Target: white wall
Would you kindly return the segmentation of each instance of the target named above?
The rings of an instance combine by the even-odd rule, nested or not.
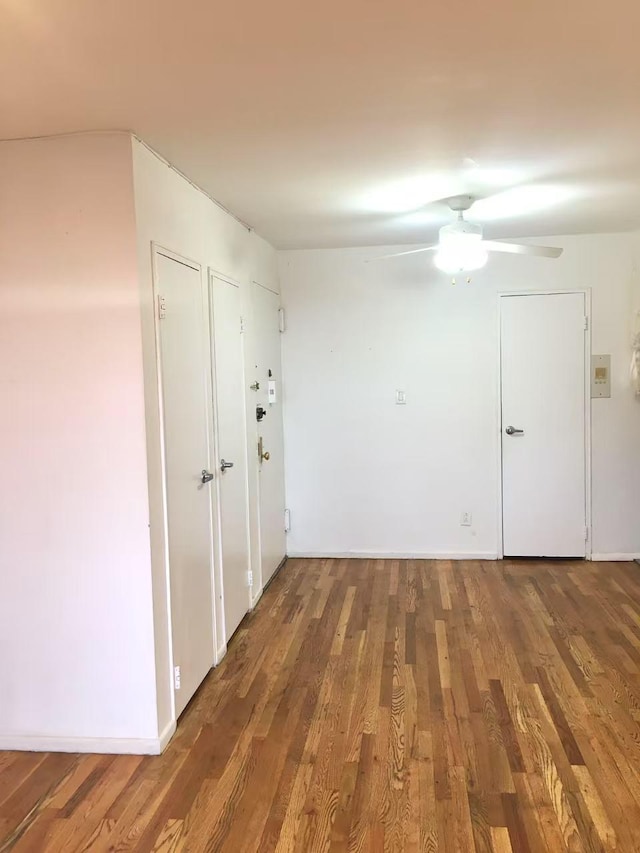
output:
[[[248,365],[252,359],[251,309],[249,295],[251,280],[278,292],[277,255],[267,243],[215,204],[212,200],[177,173],[141,142],[133,139],[133,154],[138,262],[142,308],[142,323],[146,389],[146,412],[152,555],[154,582],[154,605],[159,727],[161,732],[171,719],[170,654],[165,576],[162,495],[162,471],[160,465],[160,428],[154,330],[154,311],[152,287],[151,241],[200,264],[205,276],[209,267],[240,284],[244,315],[246,319],[245,356]],[[249,497],[252,566],[258,566],[257,495],[257,459],[255,449],[255,397],[247,390],[248,419]],[[254,596],[261,583],[260,575],[254,570]],[[222,608],[217,598],[218,625]]]
[[[498,522],[497,291],[527,289],[592,288],[592,353],[612,353],[612,398],[592,401],[593,487],[593,555],[640,555],[640,400],[635,399],[628,380],[632,311],[640,307],[637,261],[640,242],[635,234],[545,238],[539,242],[566,247],[560,261],[493,255],[485,269],[453,287],[427,256],[415,256],[365,265],[364,259],[384,252],[384,248],[282,252],[280,256],[281,290],[288,326],[283,338],[287,493],[292,522],[288,549],[289,555],[375,553],[496,556]],[[459,526],[461,511],[473,512],[472,528]],[[407,405],[395,406],[395,389],[406,390]]]
[[[0,144],[0,382],[1,418],[0,469],[2,476],[0,525],[0,746],[91,748],[83,739],[128,739],[111,745],[118,749],[136,748],[131,739],[157,738],[147,496],[143,385],[130,136],[106,134]]]

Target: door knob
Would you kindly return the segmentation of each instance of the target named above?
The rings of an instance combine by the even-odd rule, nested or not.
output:
[[[505,431],[507,435],[522,434],[524,433],[524,430],[516,428],[510,425],[506,427]]]
[[[269,461],[270,457],[270,453],[263,450],[263,440],[260,436],[258,443],[258,454],[260,462],[265,461]]]
[[[201,473],[201,480],[203,484],[207,483],[214,479],[214,474],[213,474],[209,472],[205,469],[203,469]]]
[[[224,472],[227,469],[235,467],[233,462],[229,462],[222,459],[220,465],[220,470]]]

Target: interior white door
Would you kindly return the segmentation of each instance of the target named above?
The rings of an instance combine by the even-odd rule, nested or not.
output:
[[[580,293],[506,296],[501,298],[501,367],[503,544],[504,556],[583,557],[586,548],[585,373],[585,295]]]
[[[220,555],[223,579],[223,602],[225,625],[225,641],[229,640],[250,607],[250,590],[248,584],[249,554],[248,529],[247,449],[244,395],[244,374],[241,332],[241,305],[239,287],[212,274],[210,279],[212,299],[212,320],[214,355],[217,438],[217,462],[220,473],[218,481],[220,531]]]
[[[171,617],[174,667],[180,667],[180,685],[174,682],[176,715],[180,714],[213,664],[214,658],[211,553],[211,482],[203,483],[203,471],[209,472],[210,456],[208,425],[206,319],[200,270],[158,253],[156,257],[156,290],[160,306],[159,333],[162,389]]]
[[[284,450],[282,405],[280,319],[279,314],[280,300],[278,295],[254,282],[252,288],[252,299],[255,363],[255,378],[259,385],[255,402],[266,410],[266,415],[257,425],[258,442],[264,453],[259,457],[258,504],[261,571],[263,586],[267,584],[286,554],[286,538],[284,527],[285,493],[284,484]],[[275,394],[275,398],[269,394],[270,384]]]

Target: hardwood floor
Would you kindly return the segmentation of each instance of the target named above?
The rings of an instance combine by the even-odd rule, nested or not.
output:
[[[290,560],[266,592],[255,613],[244,620],[221,667],[211,673],[181,719],[177,734],[162,757],[0,753],[0,850],[31,851],[286,851],[407,851],[547,853],[551,851],[640,851],[640,566],[601,563]]]

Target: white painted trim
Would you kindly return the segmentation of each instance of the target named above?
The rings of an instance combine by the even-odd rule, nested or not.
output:
[[[159,738],[160,752],[164,752],[165,749],[169,743],[175,732],[177,728],[177,722],[174,718],[166,725],[164,729],[161,733]]]
[[[216,655],[215,666],[218,666],[226,655],[227,651],[227,646],[226,642],[216,650]]]
[[[202,266],[196,261],[173,251],[162,246],[153,240],[152,245],[156,253],[162,255],[167,258],[190,268],[202,274]]]
[[[175,731],[176,724],[173,720],[159,738],[100,738],[78,737],[61,737],[41,735],[0,735],[0,750],[16,751],[82,753],[158,755],[162,753]]]
[[[170,695],[171,717],[176,720],[176,711],[174,677],[173,630],[172,622],[171,583],[169,560],[168,517],[167,504],[166,458],[165,428],[162,367],[161,352],[161,336],[158,313],[158,289],[159,281],[158,264],[157,257],[164,249],[151,240],[152,301],[153,305],[155,356],[158,413],[161,477],[161,509],[162,513],[163,561],[163,570],[165,587],[168,628],[167,632],[168,646],[169,670],[166,674],[170,687],[169,691]]]
[[[640,552],[638,553],[592,553],[590,557],[591,561],[614,562],[622,561],[627,562],[631,562],[640,559]]]
[[[502,390],[501,371],[502,367],[501,350],[501,299],[507,297],[551,295],[580,294],[584,295],[584,305],[585,315],[588,319],[588,329],[584,337],[584,387],[585,461],[585,522],[588,532],[585,548],[585,559],[595,559],[592,555],[592,483],[591,392],[590,370],[592,322],[591,311],[591,288],[579,289],[535,290],[508,291],[497,292],[498,369],[497,374],[497,418],[499,437],[497,461],[498,465],[497,491],[498,495],[498,559],[504,558],[503,540],[502,447]]]
[[[273,294],[279,297],[280,297],[280,295],[279,291],[268,285],[262,283],[252,279],[252,283],[264,289],[269,291]]]
[[[495,560],[499,559],[497,552],[471,552],[467,553],[457,552],[397,552],[352,551],[348,552],[291,552],[287,554],[288,559],[302,558],[323,559],[346,559],[353,558],[376,559],[422,559],[445,560]]]
[[[585,314],[587,318],[588,326],[584,339],[585,345],[585,470],[585,523],[587,530],[587,536],[585,550],[585,558],[590,561],[592,554],[592,417],[591,392],[591,372],[592,300],[591,289],[585,289]]]
[[[209,392],[209,408],[213,416],[207,418],[207,427],[212,457],[212,467],[216,474],[211,492],[210,516],[212,537],[211,546],[211,554],[214,631],[214,660],[216,664],[221,659],[216,644],[220,642],[225,645],[226,630],[224,600],[224,578],[223,573],[221,519],[220,507],[221,497],[220,493],[218,419],[215,350],[212,285],[214,274],[209,266],[207,273],[207,297],[208,303],[205,309],[208,331],[209,360],[208,364]]]
[[[496,383],[496,394],[497,416],[496,426],[497,430],[497,477],[496,481],[498,509],[497,514],[497,557],[500,561],[504,557],[503,541],[503,491],[502,486],[503,482],[502,469],[502,384],[501,367],[502,363],[501,336],[501,309],[500,294],[498,293],[496,304],[496,354],[497,360]]]
[[[241,281],[234,278],[230,275],[226,273],[223,273],[210,266],[208,268],[209,278],[209,282],[212,277],[218,278],[231,285],[239,289],[240,289],[242,285]]]
[[[251,597],[250,607],[250,611],[254,610],[261,598],[263,594],[263,588],[259,588],[259,590],[255,597]]]

